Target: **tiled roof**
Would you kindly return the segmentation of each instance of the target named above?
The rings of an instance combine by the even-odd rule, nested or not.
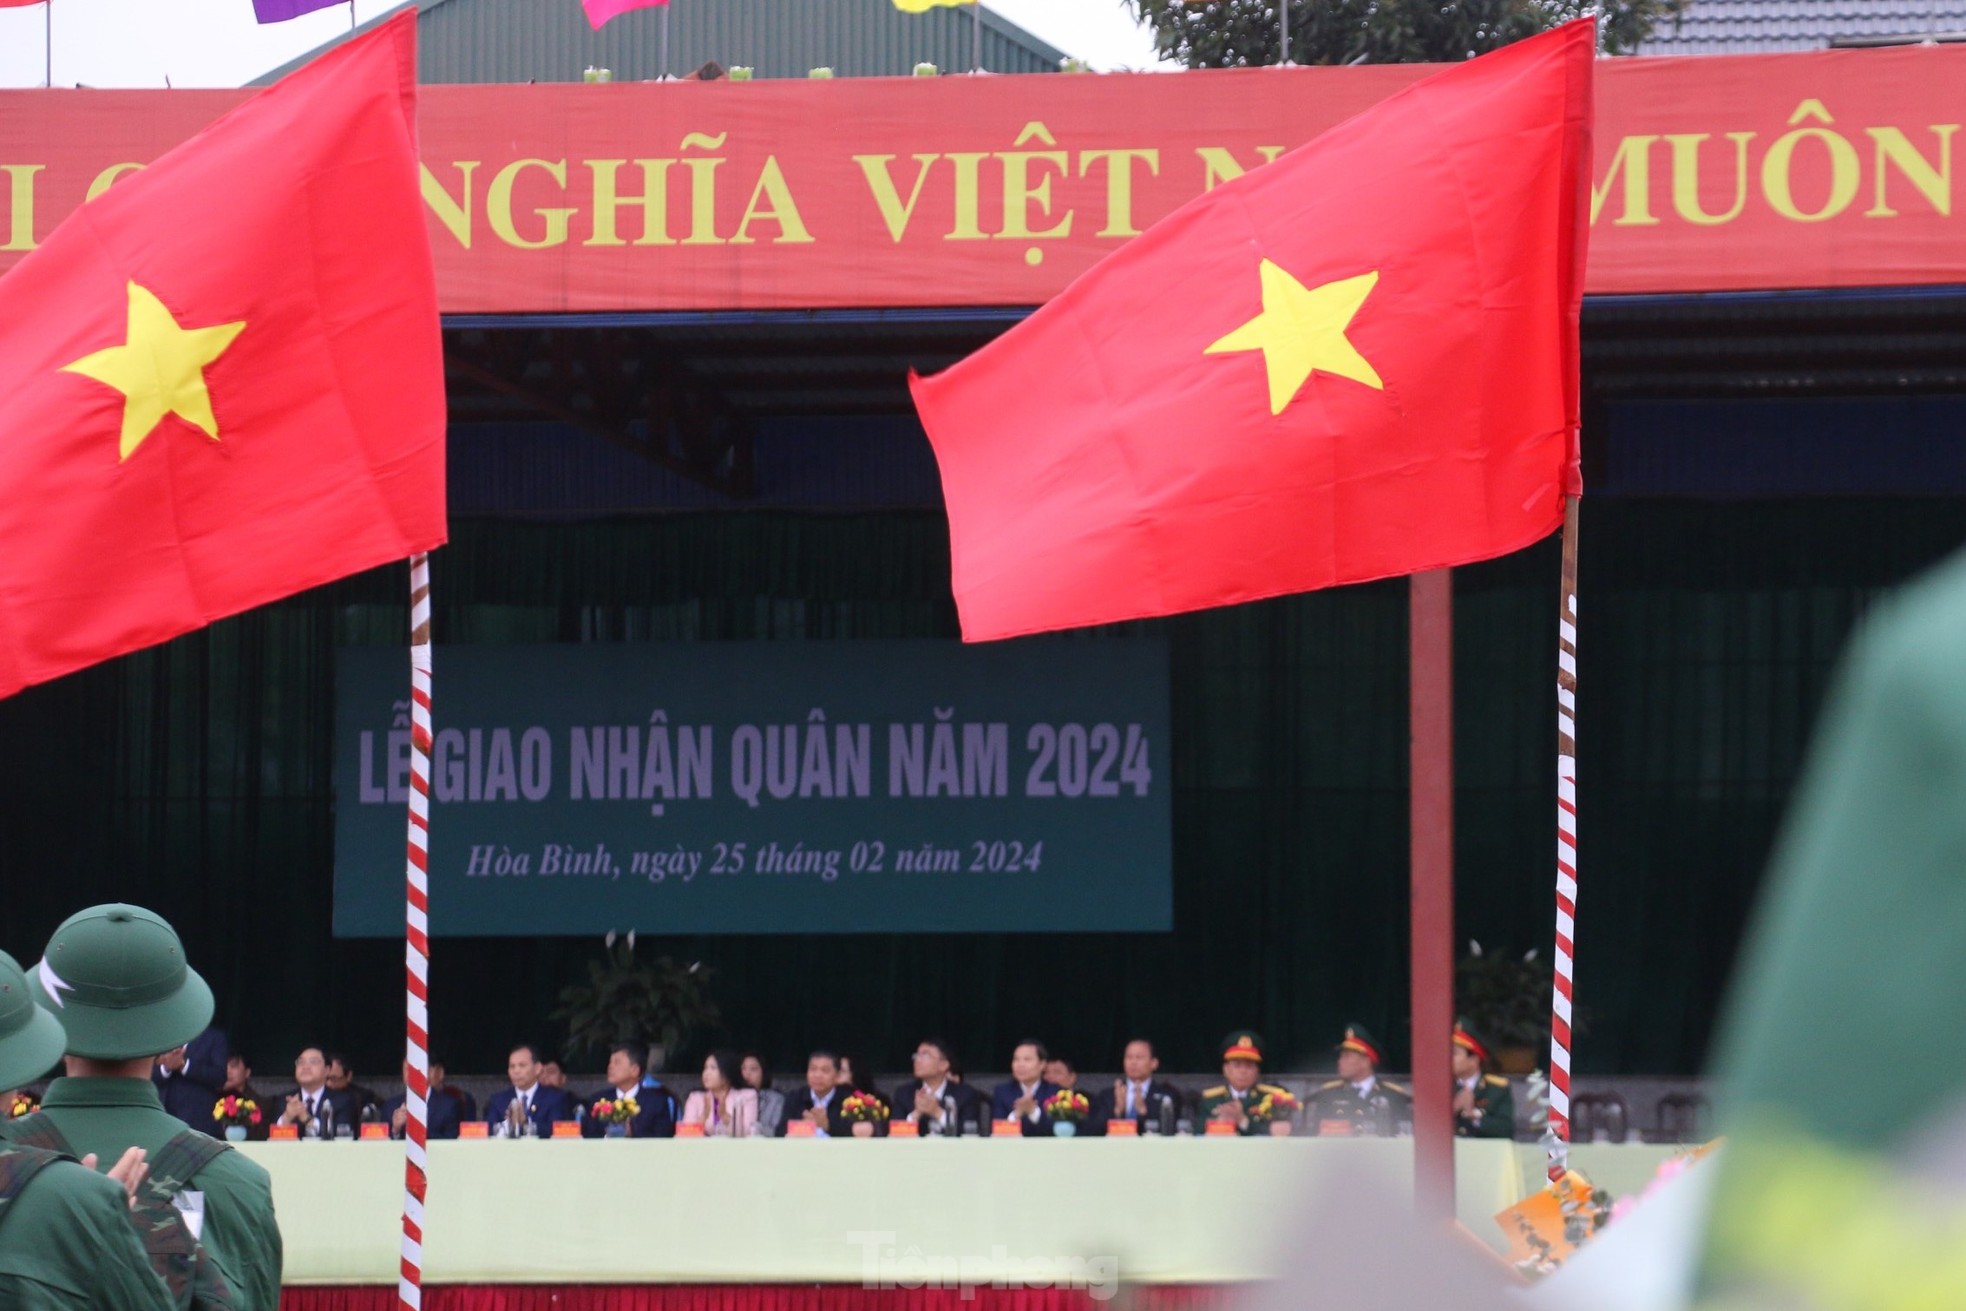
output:
[[[1664,21],[1637,53],[1651,55],[1732,54],[1821,49],[1837,38],[1913,37],[1966,32],[1966,0],[1690,0],[1675,29],[1670,20]]]

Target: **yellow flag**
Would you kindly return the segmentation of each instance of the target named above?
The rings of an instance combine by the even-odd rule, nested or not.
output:
[[[977,3],[977,0],[892,0],[896,7],[903,11],[911,13],[922,13],[936,7],[953,7]]]

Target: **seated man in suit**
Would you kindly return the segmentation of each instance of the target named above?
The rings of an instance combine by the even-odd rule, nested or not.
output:
[[[644,1084],[648,1055],[646,1046],[636,1042],[619,1042],[610,1047],[607,1070],[608,1087],[585,1099],[582,1136],[589,1138],[606,1138],[608,1125],[596,1114],[595,1103],[605,1100],[614,1102],[630,1098],[637,1106],[636,1114],[626,1124],[626,1138],[672,1138],[676,1130],[671,1100],[659,1083],[653,1089]]]
[[[359,1132],[360,1112],[354,1097],[345,1091],[338,1092],[327,1087],[326,1058],[321,1048],[309,1046],[295,1060],[295,1086],[275,1096],[271,1109],[278,1112],[273,1125],[294,1125],[302,1139],[332,1139],[339,1129],[346,1126],[351,1136]]]
[[[463,1104],[451,1091],[440,1087],[438,1079],[443,1066],[433,1062],[430,1066],[430,1092],[426,1099],[425,1127],[427,1140],[458,1139],[463,1116]],[[407,1113],[406,1091],[388,1099],[381,1107],[382,1120],[388,1125],[391,1138],[400,1139],[406,1135]],[[403,1077],[406,1089],[411,1075],[410,1063],[406,1060],[403,1066]]]
[[[1306,1118],[1308,1130],[1314,1135],[1391,1137],[1412,1118],[1412,1094],[1402,1086],[1377,1076],[1377,1066],[1382,1060],[1383,1047],[1362,1025],[1348,1025],[1336,1049],[1338,1078],[1324,1083],[1309,1099]]]
[[[850,1128],[840,1117],[840,1108],[845,1099],[853,1090],[839,1081],[839,1057],[831,1051],[819,1050],[809,1055],[805,1087],[787,1096],[784,1119],[779,1132],[784,1137],[791,1122],[800,1121],[812,1124],[819,1136],[850,1136]]]
[[[433,1058],[429,1064],[431,1094],[433,1099],[442,1094],[457,1103],[459,1123],[478,1120],[478,1108],[474,1096],[466,1090],[447,1082],[445,1063]]]
[[[1508,1078],[1487,1073],[1486,1066],[1490,1056],[1486,1043],[1467,1027],[1465,1020],[1457,1019],[1451,1035],[1451,1071],[1455,1087],[1451,1108],[1455,1119],[1456,1136],[1486,1138],[1514,1138],[1515,1129],[1512,1090]]]
[[[221,1127],[213,1116],[214,1105],[222,1094],[229,1052],[226,1034],[215,1027],[209,1026],[187,1044],[160,1055],[152,1069],[152,1079],[165,1110],[191,1127],[214,1136],[223,1136]]]
[[[976,1091],[950,1078],[952,1061],[948,1045],[936,1037],[922,1040],[912,1058],[915,1077],[897,1089],[893,1099],[893,1115],[918,1126],[918,1132],[926,1135],[955,1136],[965,1131],[978,1134],[981,1119],[990,1109]]]
[[[1135,1038],[1124,1049],[1122,1063],[1123,1077],[1115,1081],[1111,1095],[1096,1099],[1103,1116],[1108,1119],[1132,1119],[1141,1134],[1157,1133],[1172,1134],[1182,1106],[1181,1093],[1172,1085],[1154,1078],[1160,1064],[1152,1041]]]
[[[1224,1084],[1204,1090],[1198,1102],[1196,1134],[1206,1133],[1206,1121],[1215,1120],[1233,1123],[1238,1134],[1249,1136],[1266,1133],[1268,1129],[1249,1114],[1249,1109],[1265,1095],[1287,1093],[1283,1088],[1260,1082],[1263,1039],[1249,1030],[1239,1030],[1222,1043]]]
[[[515,1137],[527,1134],[543,1138],[551,1136],[553,1122],[574,1120],[574,1104],[564,1091],[541,1084],[542,1065],[537,1048],[528,1043],[513,1048],[508,1057],[508,1075],[512,1086],[492,1095],[487,1104],[485,1119],[493,1134]]]
[[[247,1125],[247,1138],[251,1141],[263,1141],[267,1139],[270,1124],[279,1108],[252,1084],[252,1068],[243,1056],[235,1052],[229,1055],[225,1068],[225,1079],[214,1102],[228,1095],[251,1101],[261,1110],[261,1123]]]
[[[1051,1056],[1042,1043],[1028,1039],[1014,1047],[1010,1063],[1012,1078],[996,1086],[992,1092],[992,1116],[997,1121],[1016,1119],[1022,1136],[1052,1136],[1051,1125],[1043,1109],[1043,1103],[1060,1091],[1060,1086],[1046,1079],[1044,1073]]]
[[[359,1117],[363,1121],[381,1119],[381,1103],[372,1090],[355,1082],[352,1065],[346,1056],[339,1052],[327,1052],[326,1084],[330,1089],[347,1094],[355,1103]]]
[[[1061,1054],[1052,1054],[1046,1061],[1044,1067],[1044,1079],[1061,1090],[1078,1092],[1087,1098],[1088,1106],[1084,1119],[1079,1122],[1076,1133],[1081,1136],[1105,1136],[1108,1117],[1105,1099],[1096,1095],[1088,1088],[1079,1088],[1080,1074],[1075,1061]]]

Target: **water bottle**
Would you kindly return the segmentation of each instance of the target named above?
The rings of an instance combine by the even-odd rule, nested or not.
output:
[[[1162,1097],[1159,1102],[1157,1124],[1153,1126],[1161,1135],[1172,1136],[1176,1131],[1176,1118],[1173,1100],[1167,1097]]]
[[[942,1126],[942,1131],[945,1136],[956,1137],[961,1136],[961,1125],[957,1117],[956,1102],[952,1095],[945,1095],[942,1102],[944,1111]]]

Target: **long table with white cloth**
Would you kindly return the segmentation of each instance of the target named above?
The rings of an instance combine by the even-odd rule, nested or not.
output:
[[[423,1247],[424,1275],[429,1283],[862,1283],[896,1277],[1029,1278],[1033,1270],[1107,1261],[1127,1283],[1224,1283],[1263,1278],[1319,1185],[1363,1178],[1395,1197],[1411,1197],[1411,1139],[1181,1138],[1168,1139],[775,1141],[679,1140],[493,1140],[432,1142]],[[400,1262],[404,1151],[398,1142],[250,1143],[239,1148],[270,1171],[285,1248],[286,1284],[395,1284]],[[1503,1238],[1491,1217],[1541,1185],[1541,1150],[1509,1142],[1463,1140],[1456,1143],[1457,1211],[1468,1228],[1500,1248]],[[1643,1185],[1671,1147],[1585,1146],[1576,1149],[1575,1163],[1617,1193]]]

